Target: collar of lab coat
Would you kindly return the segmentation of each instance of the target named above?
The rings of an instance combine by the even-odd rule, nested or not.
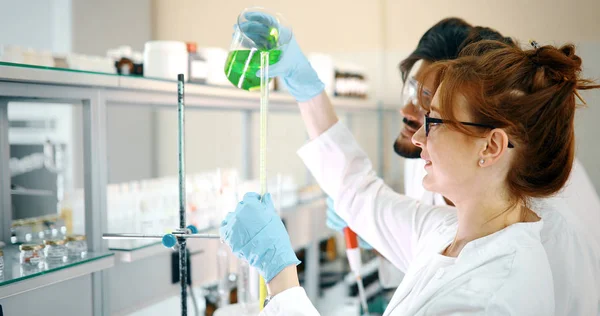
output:
[[[407,315],[414,315],[446,285],[456,279],[490,262],[501,258],[512,257],[519,248],[526,248],[532,245],[541,243],[540,232],[543,226],[543,220],[530,223],[517,223],[497,232],[470,242],[466,245],[456,259],[455,264],[447,268],[440,269],[425,289],[419,296],[418,300],[414,302]],[[427,264],[436,253],[441,253],[452,241],[455,235],[457,227],[455,221],[453,225],[444,225],[432,234],[421,244],[422,250],[410,269],[419,270],[425,268]],[[410,292],[417,280],[414,276],[419,273],[407,273],[402,285],[398,290],[402,290],[394,301],[401,302]],[[511,273],[512,260],[506,260],[507,263],[499,275]]]

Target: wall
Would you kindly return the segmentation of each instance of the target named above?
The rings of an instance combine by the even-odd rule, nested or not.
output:
[[[576,116],[576,152],[578,157],[586,169],[587,173],[595,187],[597,192],[600,192],[600,148],[598,140],[598,135],[600,135],[600,130],[597,123],[600,119],[600,91],[595,90],[593,91],[582,91],[581,94],[586,101],[588,106],[578,109]],[[579,52],[584,64],[584,69],[583,73],[586,77],[600,80],[600,57],[598,53],[600,50],[600,40],[595,42],[586,42],[578,46]]]
[[[454,16],[462,18],[474,25],[481,25],[494,28],[506,35],[516,38],[524,43],[533,38],[540,43],[559,44],[566,42],[572,42],[576,44],[583,44],[600,41],[598,12],[600,12],[600,1],[594,0],[579,0],[569,1],[547,0],[519,1],[521,0],[491,1],[463,0],[457,1],[430,0],[425,6],[422,2],[382,0],[384,4],[385,38],[384,48],[386,52],[385,65],[384,86],[380,88],[387,92],[382,94],[386,102],[397,102],[399,98],[397,93],[389,93],[397,88],[400,83],[397,68],[398,63],[416,47],[419,39],[426,30],[443,18]]]
[[[117,104],[112,104],[107,107],[107,143],[108,165],[108,183],[120,183],[135,180],[150,178],[156,176],[156,163],[155,154],[156,146],[155,133],[156,129],[155,118],[155,112],[153,108],[148,107]]]
[[[523,41],[534,39],[541,43],[570,41],[581,42],[599,39],[599,35],[597,31],[600,26],[600,21],[597,14],[600,10],[600,2],[595,0],[576,0],[572,1],[542,0],[522,1],[518,0],[492,1],[463,0],[459,1],[430,0],[426,3],[385,0],[385,20],[387,24],[386,48],[390,50],[408,50],[413,49],[424,31],[441,19],[445,17],[455,16],[463,18],[471,24],[488,26],[499,30],[503,33],[517,38]]]
[[[70,10],[71,0],[24,0],[20,1],[0,0],[0,29],[3,30],[0,34],[0,45],[15,45],[25,47],[29,47],[38,50],[45,50],[59,52],[66,52],[70,51],[70,36],[71,32],[70,17]]]
[[[142,51],[144,43],[151,39],[151,5],[150,0],[129,0],[125,1],[115,0],[77,0],[72,3],[73,33],[72,39],[73,45],[73,52],[104,56],[109,48],[115,48],[122,45],[128,45],[137,51]]]
[[[257,5],[282,13],[293,27],[298,40],[306,51],[358,51],[366,49],[373,50],[381,49],[383,42],[381,35],[380,12],[379,1],[365,1],[353,0],[349,1],[335,0],[326,1],[312,0],[303,1],[303,3],[271,0],[260,1],[242,0],[233,0],[225,2],[218,0],[206,0],[202,1],[188,0],[178,1],[176,6],[171,1],[153,0],[153,35],[155,39],[190,40],[198,42],[202,46],[214,46],[227,48],[230,43],[233,26],[242,9]]]

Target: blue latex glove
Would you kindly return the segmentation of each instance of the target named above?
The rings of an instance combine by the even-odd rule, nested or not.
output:
[[[261,203],[260,195],[256,193],[246,193],[242,201],[238,203],[235,211],[228,213],[220,228],[220,236],[231,248],[233,253],[239,258],[247,261],[251,266],[255,267],[264,278],[267,283],[286,267],[292,265],[296,265],[300,263],[296,256],[291,244],[288,234],[281,220],[274,209],[270,194],[266,193]]]
[[[289,43],[281,47],[281,56],[278,62],[269,66],[269,77],[282,77],[285,85],[292,96],[299,102],[308,101],[321,93],[324,89],[324,85],[296,42],[295,38],[290,29],[284,27],[280,27],[279,38],[283,39],[291,37]],[[254,42],[259,49],[263,48],[271,49],[276,48],[273,39],[273,27],[279,27],[277,21],[269,15],[257,12],[249,12],[244,15],[248,21],[240,24],[241,31]]]
[[[333,201],[329,196],[326,201],[327,207],[327,218],[326,223],[328,227],[339,232],[342,232],[344,228],[348,226],[346,222],[340,217],[336,213],[334,209]],[[358,239],[359,247],[370,250],[374,248],[371,246],[359,236]]]

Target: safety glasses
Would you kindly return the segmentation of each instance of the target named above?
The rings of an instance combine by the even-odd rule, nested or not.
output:
[[[416,106],[418,101],[417,95],[419,86],[419,82],[413,77],[410,77],[404,85],[403,89],[402,94],[403,105],[410,103]],[[425,102],[429,102],[433,96],[433,93],[427,89],[424,88],[422,91],[422,98]]]

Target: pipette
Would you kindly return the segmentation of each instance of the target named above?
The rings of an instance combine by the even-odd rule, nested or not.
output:
[[[346,245],[346,251],[351,271],[355,274],[360,302],[363,310],[363,315],[369,314],[368,310],[367,299],[361,275],[360,270],[362,263],[360,249],[358,243],[358,238],[355,232],[350,229],[348,226],[343,229]]]
[[[267,126],[269,95],[269,90],[268,86],[269,82],[268,72],[269,64],[269,51],[261,51],[260,54],[261,63],[260,74],[260,90],[261,94],[260,99],[260,117],[259,121],[260,129],[259,136],[260,134],[259,149],[259,178],[261,199],[267,192],[267,175],[266,168],[267,134]],[[259,307],[262,311],[267,295],[267,290],[264,278],[261,275],[259,283]]]

